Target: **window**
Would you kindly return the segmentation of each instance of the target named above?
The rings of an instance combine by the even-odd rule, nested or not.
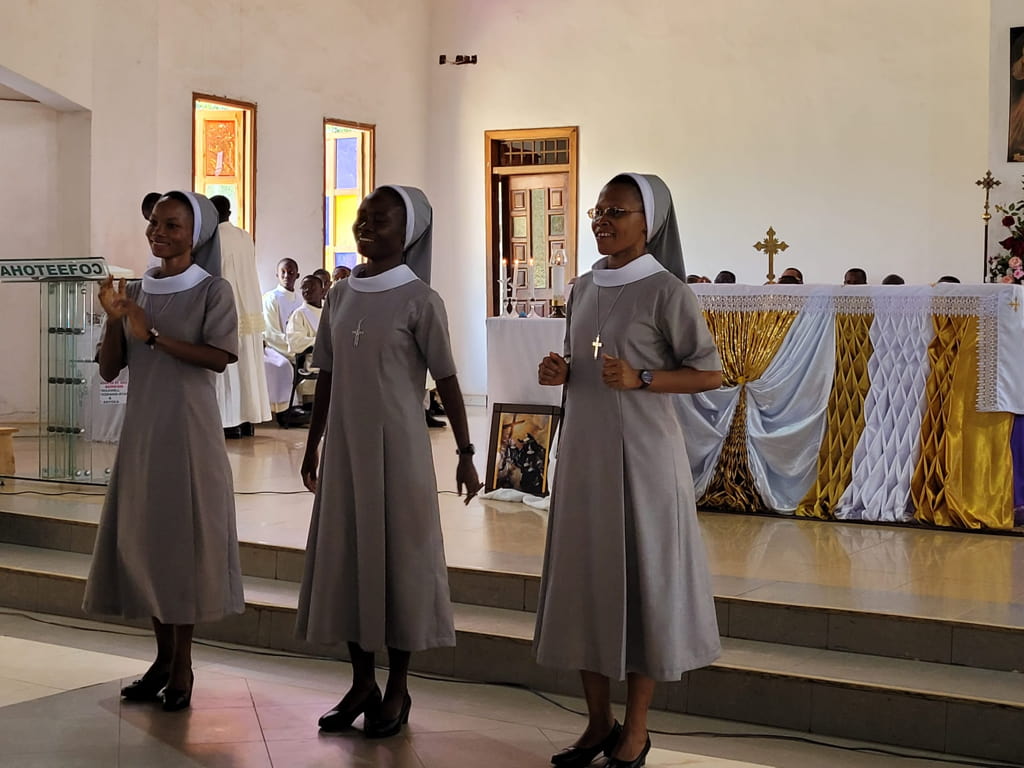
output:
[[[255,235],[255,104],[193,94],[193,190],[209,197],[221,194],[231,200],[231,223]]]
[[[374,126],[337,120],[324,120],[324,170],[324,267],[332,271],[337,266],[355,267],[358,258],[352,229],[359,204],[373,189],[374,143]]]

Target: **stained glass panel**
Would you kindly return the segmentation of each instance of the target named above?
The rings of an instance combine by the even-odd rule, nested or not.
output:
[[[564,235],[565,225],[565,215],[551,215],[549,218],[549,234],[552,236],[559,236]]]
[[[517,238],[524,238],[528,237],[527,224],[527,217],[523,216],[514,216],[512,219],[512,237]]]
[[[531,252],[534,262],[534,285],[538,288],[547,288],[548,254],[546,226],[546,189],[530,189],[531,213],[532,217]]]
[[[221,121],[208,120],[204,122],[204,172],[206,176],[236,176],[235,166],[236,150],[236,122],[232,120]]]

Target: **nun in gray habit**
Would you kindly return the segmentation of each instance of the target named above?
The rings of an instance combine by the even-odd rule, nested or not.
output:
[[[156,699],[164,687],[164,709],[188,707],[191,696],[191,626],[244,611],[236,529],[232,476],[224,444],[215,389],[215,374],[237,360],[237,318],[231,285],[221,278],[217,211],[206,197],[188,192],[169,192],[158,201],[146,231],[152,254],[162,262],[125,287],[103,286],[100,299],[108,314],[99,356],[101,376],[109,382],[127,365],[130,375],[125,418],[101,516],[83,607],[86,612],[129,619],[152,619],[158,645],[157,658],[145,676],[123,690],[121,695],[134,700]]]
[[[678,680],[686,671],[709,664],[719,656],[720,645],[706,556],[696,515],[694,491],[683,435],[669,393],[694,393],[720,387],[722,364],[695,296],[686,284],[679,234],[669,190],[657,175],[624,174],[607,183],[590,215],[601,259],[577,281],[569,302],[563,355],[551,354],[539,365],[540,384],[565,384],[564,418],[557,462],[535,636],[536,657],[542,665],[581,670],[590,713],[590,725],[577,744],[552,758],[559,765],[585,765],[601,751],[615,758],[608,765],[641,765],[647,754],[646,709],[656,681]],[[613,720],[607,694],[611,680],[628,680],[629,702],[622,730]]]
[[[361,203],[353,229],[360,254],[368,260],[355,268],[348,279],[333,284],[325,301],[314,347],[313,364],[320,369],[302,474],[306,487],[315,492],[297,620],[297,634],[307,641],[324,644],[347,642],[353,666],[353,689],[319,721],[323,730],[346,729],[359,714],[365,713],[364,732],[371,737],[396,734],[409,715],[406,675],[410,652],[455,644],[432,453],[422,405],[427,370],[435,380],[460,453],[457,481],[471,496],[479,488],[442,298],[428,285],[431,263],[431,208],[424,193],[415,188],[389,185],[378,189]],[[374,678],[374,651],[389,650],[390,674],[383,700]],[[326,427],[322,459],[317,462],[317,450]]]

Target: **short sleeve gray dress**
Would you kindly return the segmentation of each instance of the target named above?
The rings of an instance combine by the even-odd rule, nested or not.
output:
[[[332,374],[331,401],[306,552],[306,561],[298,608],[297,633],[309,641],[321,643],[355,642],[369,652],[387,647],[409,651],[454,645],[455,640],[430,440],[422,412],[426,371],[439,380],[456,374],[442,298],[403,264],[374,277],[360,277],[361,267],[331,288],[324,305],[314,349],[314,365]]]
[[[225,448],[215,389],[215,372],[180,361],[160,349],[152,349],[126,332],[130,380],[124,424],[101,518],[83,605],[86,612],[134,619],[154,617],[166,624],[191,624],[213,621],[244,610],[231,471]],[[237,358],[237,318],[230,284],[194,265],[181,275],[158,279],[152,276],[128,285],[128,295],[145,310],[150,325],[170,338],[214,346]]]
[[[688,670],[707,665],[720,655],[720,643],[705,550],[697,521],[693,485],[682,432],[669,396],[641,390],[615,391],[601,381],[602,360],[594,358],[593,340],[600,332],[600,353],[620,357],[636,369],[665,370],[686,366],[701,370],[721,370],[721,362],[695,297],[689,287],[647,255],[613,271],[621,285],[595,285],[595,271],[581,276],[573,289],[566,333],[566,352],[572,355],[553,493],[535,639],[538,662],[548,666],[591,671],[619,680],[634,672],[659,680],[675,680]]]

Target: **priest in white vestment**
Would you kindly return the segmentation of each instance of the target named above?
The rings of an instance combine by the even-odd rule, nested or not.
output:
[[[293,380],[292,356],[289,350],[286,327],[291,314],[303,304],[303,300],[294,290],[298,272],[297,262],[287,257],[279,262],[277,268],[278,286],[264,294],[262,300],[265,348],[264,353],[264,364],[271,409],[275,414],[287,410],[290,399]]]
[[[238,318],[238,362],[216,376],[216,392],[223,428],[236,431],[232,436],[252,435],[252,425],[271,419],[269,395],[263,361],[263,333],[264,327],[254,245],[249,233],[230,223],[230,201],[225,196],[214,196],[211,200],[217,208],[220,220],[218,227],[221,246],[222,276],[231,284]]]

